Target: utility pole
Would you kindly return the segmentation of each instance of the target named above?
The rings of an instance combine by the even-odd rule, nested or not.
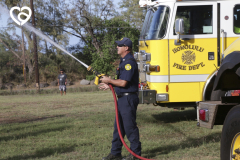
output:
[[[33,33],[33,42],[34,50],[35,66],[35,71],[36,83],[36,87],[38,93],[40,91],[39,78],[38,62],[38,58],[37,47],[36,36],[34,32]],[[35,18],[34,11],[33,0],[30,0],[30,2],[32,13],[32,24],[34,28],[35,26]]]
[[[23,58],[23,67],[24,81],[26,85],[26,68],[25,63],[26,65],[25,60],[25,51],[24,40],[23,27],[21,27],[22,31],[22,44]]]

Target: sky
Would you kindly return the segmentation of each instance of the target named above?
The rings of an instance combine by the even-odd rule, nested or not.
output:
[[[3,28],[7,27],[7,21],[8,21],[10,17],[9,13],[2,13],[0,9],[1,16],[0,19],[0,29],[5,29]],[[69,36],[69,43],[70,45],[74,45],[78,43],[79,42],[79,38],[73,36]],[[113,1],[114,2],[116,9],[117,7],[120,12],[119,5],[118,3],[122,0],[113,0]],[[21,36],[21,31],[20,29],[16,27],[16,31],[15,33]],[[11,34],[10,31],[9,34]],[[12,21],[11,18],[10,20]],[[13,35],[13,32],[12,33]]]

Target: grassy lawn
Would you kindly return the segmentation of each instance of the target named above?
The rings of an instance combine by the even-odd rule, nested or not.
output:
[[[110,153],[114,118],[115,116],[113,99],[110,91],[100,91],[94,92],[68,93],[65,97],[58,94],[34,95],[28,95],[0,96],[0,160],[22,160],[39,159],[50,160],[54,159],[59,160],[80,160],[98,160]],[[213,130],[196,127],[196,114],[194,108],[190,108],[182,111],[175,111],[171,109],[151,105],[139,105],[138,110],[137,121],[140,132],[140,136],[142,144],[142,156],[153,159],[165,160],[216,160],[220,159],[220,139],[222,126],[215,126]],[[123,148],[123,156],[128,155],[127,149]],[[125,139],[129,146],[127,139]]]

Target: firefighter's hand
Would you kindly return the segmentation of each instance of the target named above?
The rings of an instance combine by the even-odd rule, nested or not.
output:
[[[105,76],[101,76],[103,77],[99,80],[103,83],[109,84],[107,83],[109,83],[111,79]]]
[[[108,85],[109,84],[104,83],[100,83],[98,88],[101,89],[106,90],[110,88]]]

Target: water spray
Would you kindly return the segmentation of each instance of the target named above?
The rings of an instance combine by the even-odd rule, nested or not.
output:
[[[83,66],[87,68],[87,70],[92,72],[96,75],[95,82],[93,82],[97,85],[99,84],[101,76],[105,75],[103,74],[101,74],[96,71],[90,66],[89,66],[83,62],[78,59],[70,53],[65,49],[56,43],[43,33],[42,31],[38,30],[34,27],[28,22],[26,22],[26,23],[22,25],[22,26],[28,30],[32,31],[33,32],[37,35],[43,39],[44,39],[53,45],[67,54],[83,65]],[[9,13],[10,16],[10,11],[2,6],[0,4],[0,10],[5,11],[3,12]],[[11,15],[16,19],[17,19],[17,16],[14,14]]]
[[[56,43],[43,33],[42,31],[38,30],[32,26],[29,22],[26,22],[26,23],[22,25],[22,26],[28,30],[32,31],[33,32],[37,35],[43,39],[47,40],[50,43],[55,46],[59,49],[61,50],[76,60],[80,63],[87,68],[90,67],[75,57],[70,53],[62,47]],[[2,6],[0,4],[0,10],[4,11],[5,13],[9,13],[10,16],[10,11]],[[14,13],[13,15],[16,20],[17,18],[17,17]]]
[[[41,31],[33,27],[30,23],[27,22],[22,26],[29,30],[33,32],[40,37],[46,40],[73,58],[83,65],[83,66],[87,68],[87,70],[95,74],[96,75],[95,82],[93,82],[97,85],[101,82],[100,78],[103,78],[101,77],[105,75],[103,74],[101,74],[95,70],[90,66],[86,65],[86,64],[75,57],[70,53],[59,45],[52,40]],[[116,96],[113,86],[110,83],[109,86],[112,91],[113,96],[115,104],[115,111],[117,126],[119,135],[122,142],[126,149],[134,156],[142,160],[152,160],[140,156],[136,154],[132,151],[131,150],[127,145],[124,140],[122,136],[119,123],[118,112],[118,108]],[[0,5],[0,10],[4,11],[10,15],[10,11]],[[16,15],[14,14],[13,15],[16,19]]]

